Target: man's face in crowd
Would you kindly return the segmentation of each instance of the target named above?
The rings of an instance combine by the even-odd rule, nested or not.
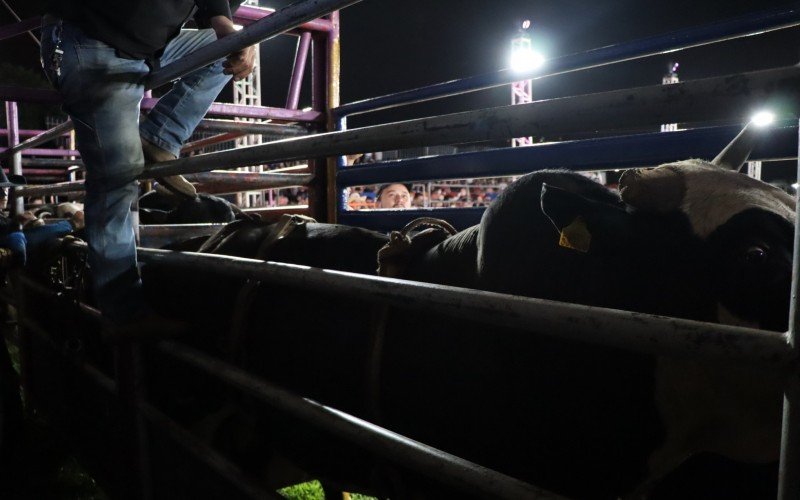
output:
[[[380,198],[379,200],[378,208],[410,208],[411,204],[411,196],[405,185],[397,183],[399,184],[391,184],[382,190]]]

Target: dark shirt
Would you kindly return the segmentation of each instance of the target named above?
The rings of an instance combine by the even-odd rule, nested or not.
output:
[[[57,0],[50,0],[48,12],[56,17],[72,22],[78,26],[88,35],[117,49],[121,56],[139,59],[152,59],[159,56],[168,42],[178,34],[182,26],[192,15],[195,9],[194,17],[199,26],[206,27],[213,16],[221,15],[231,18],[231,12],[228,0]]]

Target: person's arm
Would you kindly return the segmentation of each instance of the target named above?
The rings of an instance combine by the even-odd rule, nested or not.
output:
[[[219,0],[195,0],[198,9],[195,15],[195,19],[200,27],[211,27],[215,32],[218,39],[232,34],[237,31],[232,21],[232,16],[231,12],[236,10],[239,1]],[[240,51],[230,54],[224,63],[224,73],[232,75],[236,81],[246,77],[253,71],[255,63],[255,46],[250,46]]]
[[[253,71],[255,63],[255,46],[249,46],[237,52],[230,54],[223,64],[224,68],[224,73],[232,75],[234,80],[239,80],[245,78]],[[217,15],[210,18],[211,26],[219,39],[237,32],[231,19],[222,15]]]

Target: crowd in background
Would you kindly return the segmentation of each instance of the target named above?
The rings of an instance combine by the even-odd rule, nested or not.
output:
[[[501,178],[436,181],[421,183],[406,184],[410,197],[410,208],[451,208],[484,207],[489,205],[509,183],[513,182],[514,178],[508,177]],[[380,208],[379,198],[378,194],[383,186],[379,185],[353,186],[345,191],[349,210],[364,210]]]

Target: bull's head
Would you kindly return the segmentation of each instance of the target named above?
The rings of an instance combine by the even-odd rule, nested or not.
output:
[[[695,234],[707,243],[710,254],[709,265],[715,268],[714,277],[720,299],[719,322],[784,330],[787,315],[791,266],[792,234],[796,205],[794,198],[780,189],[739,172],[757,141],[759,132],[749,125],[711,162],[696,159],[667,164],[653,169],[638,169],[626,171],[620,180],[621,197],[627,204],[640,210],[662,213],[680,211],[687,217]]]

